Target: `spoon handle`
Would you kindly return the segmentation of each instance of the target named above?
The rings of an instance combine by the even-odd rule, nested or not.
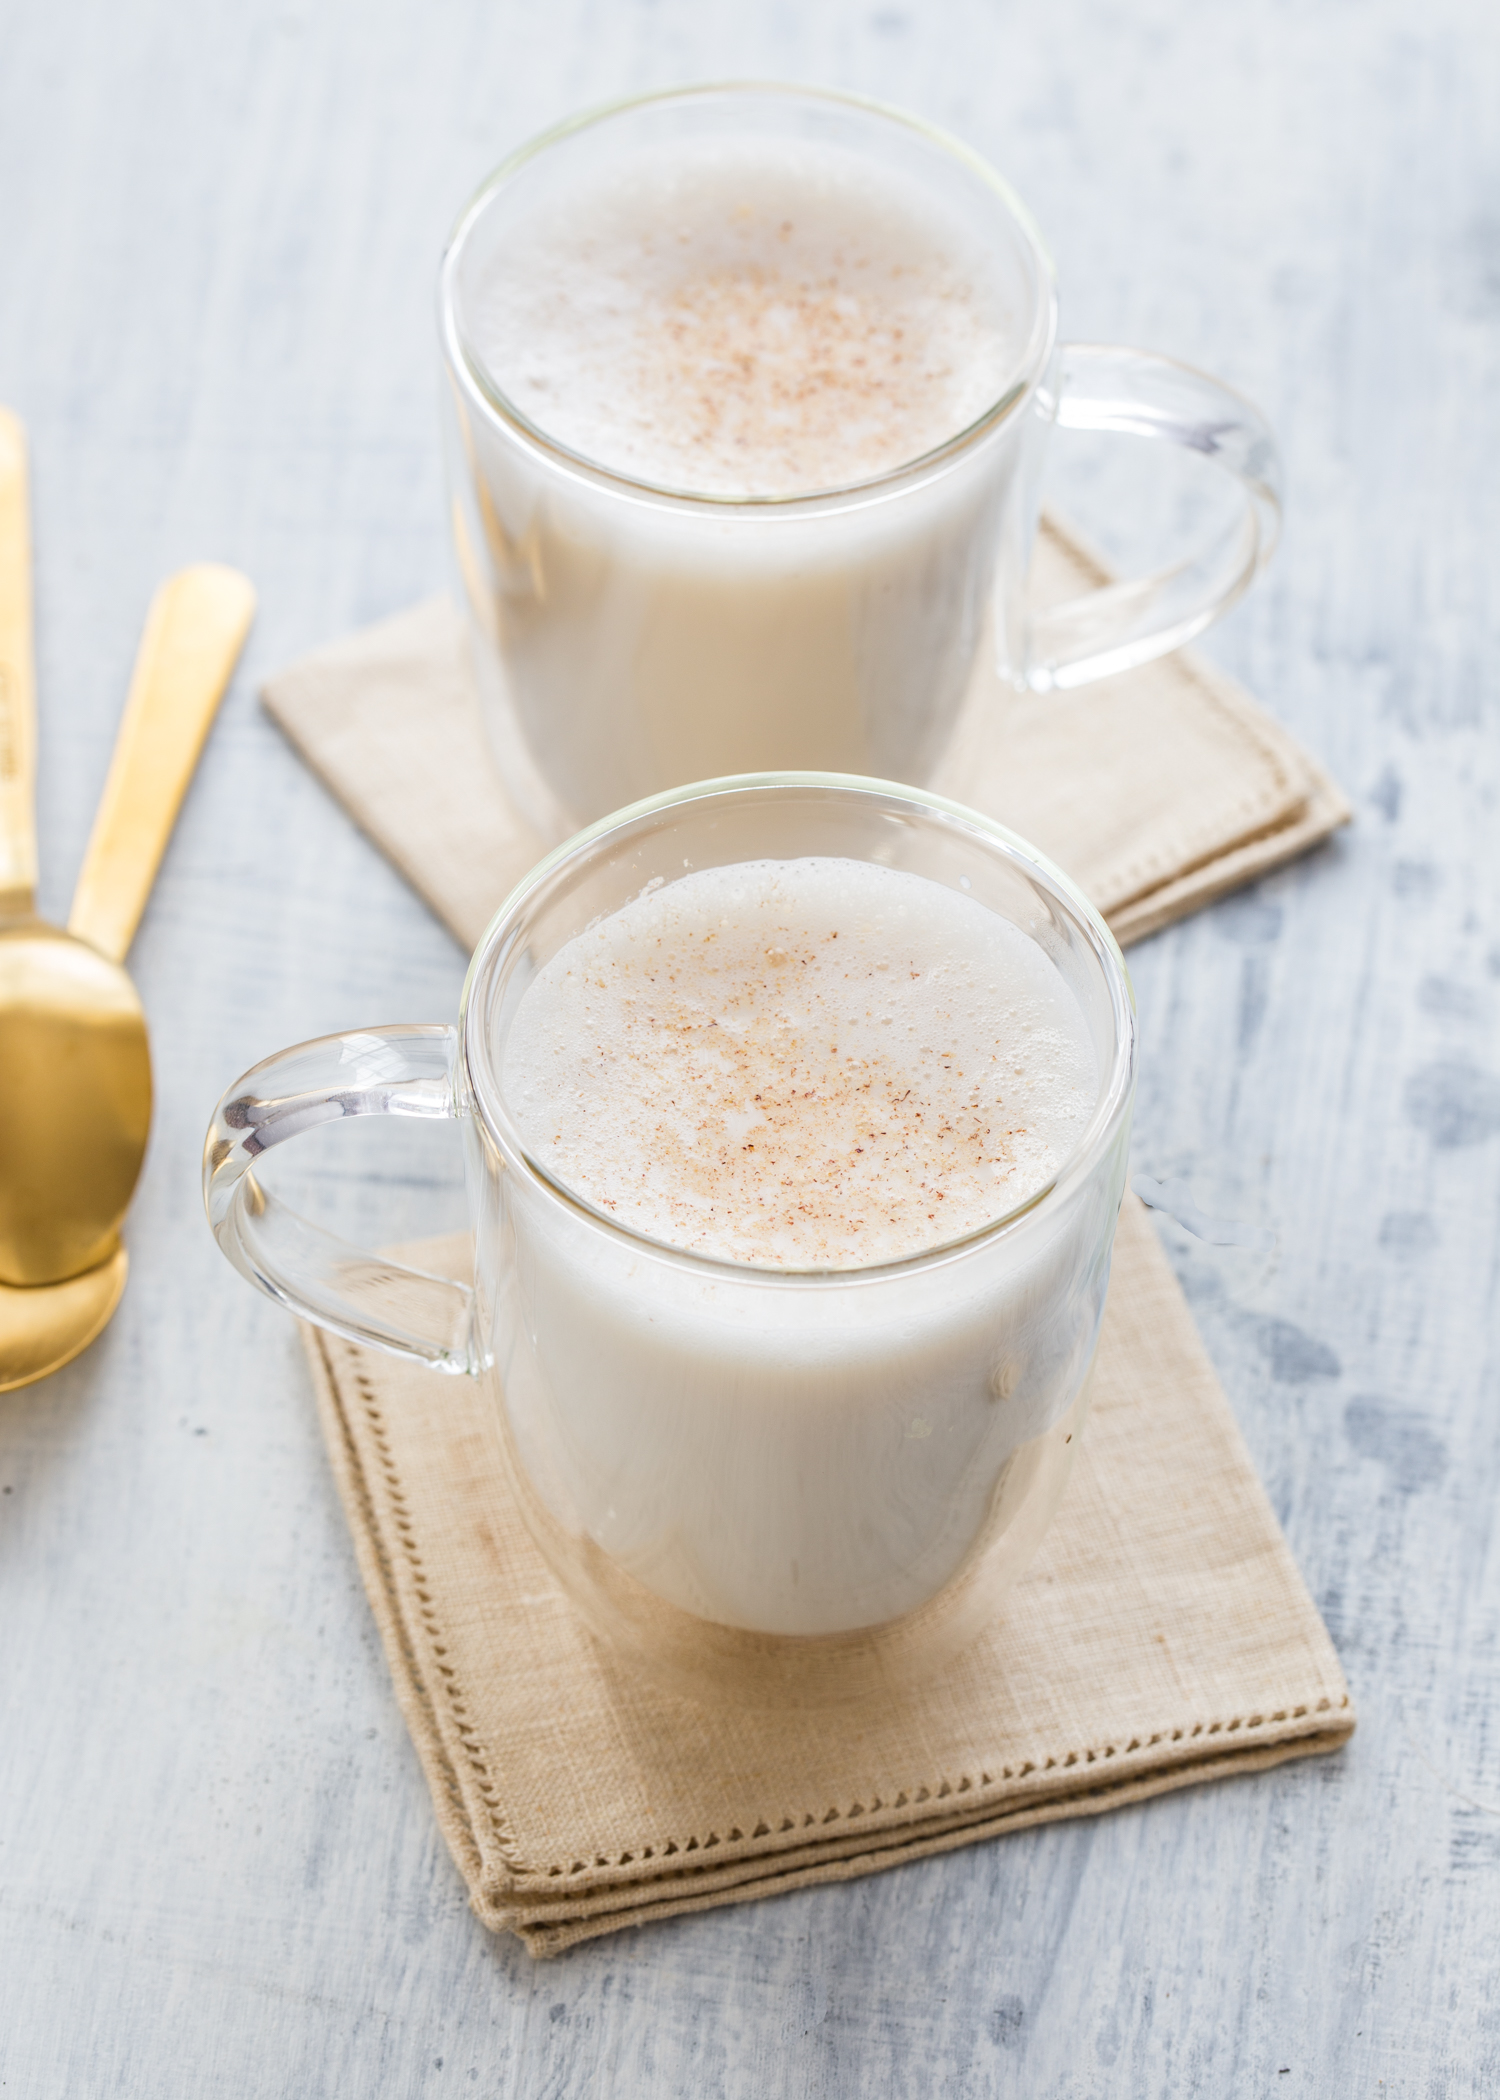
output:
[[[247,578],[229,567],[206,563],[180,572],[162,584],[151,605],[107,779],[74,894],[67,930],[122,963],[137,927],[189,781],[253,617],[256,595]]]
[[[32,583],[26,442],[22,424],[11,412],[0,407],[0,919],[32,914],[38,869],[34,798],[36,755],[35,677],[32,626]]]

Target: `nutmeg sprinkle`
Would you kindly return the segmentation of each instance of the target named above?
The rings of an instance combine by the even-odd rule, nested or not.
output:
[[[894,1260],[960,1237],[1015,1208],[1052,1178],[1086,1126],[1097,1090],[1093,1055],[1077,1004],[1055,967],[1029,936],[975,901],[926,878],[865,863],[823,858],[702,869],[650,890],[566,944],[527,989],[504,1052],[503,1089],[525,1139],[544,1167],[595,1207],[650,1237],[720,1258],[773,1266],[846,1268]]]
[[[507,238],[473,292],[475,337],[499,386],[539,428],[592,460],[655,484],[711,495],[782,495],[845,487],[906,465],[957,435],[1002,395],[1016,353],[991,257],[936,195],[843,150],[810,142],[694,139],[643,151],[563,192]]]

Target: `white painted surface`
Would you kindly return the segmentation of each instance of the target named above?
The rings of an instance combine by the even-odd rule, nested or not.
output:
[[[268,7],[11,3],[0,42],[0,393],[31,425],[38,510],[44,909],[64,914],[150,589],[186,559],[238,561],[260,585],[263,613],[132,956],[154,1029],[161,1105],[131,1232],[133,1282],[106,1340],[66,1374],[0,1405],[0,2091],[30,2096],[257,2094],[1071,2095],[1478,2094],[1500,2086],[1496,1272],[1500,1262],[1500,872],[1496,845],[1500,357],[1500,23],[1486,0],[1005,5],[959,0],[739,8],[696,0]],[[886,95],[956,128],[1008,170],[1053,239],[1069,332],[1167,347],[1247,388],[1282,429],[1293,509],[1274,576],[1212,644],[1335,769],[1360,805],[1357,829],[1320,855],[1136,951],[1146,1048],[1136,1161],[1160,1181],[1185,1176],[1210,1215],[1275,1227],[1272,1256],[1163,1229],[1300,1562],[1338,1640],[1363,1721],[1346,1754],[825,1890],[652,1929],[539,1967],[474,1924],[437,1836],[366,1613],[288,1326],[222,1264],[199,1213],[196,1150],[221,1085],[265,1051],[341,1024],[450,1015],[462,971],[456,949],[293,759],[252,699],[266,669],[445,580],[431,286],[444,228],[482,171],[542,122],[618,90],[713,72],[795,75]],[[354,1130],[314,1151],[311,1197],[351,1234],[400,1236],[457,1220],[456,1158],[438,1134]]]

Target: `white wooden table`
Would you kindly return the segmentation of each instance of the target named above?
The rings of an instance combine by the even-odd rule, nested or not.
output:
[[[959,0],[714,7],[703,0],[291,0],[256,8],[218,0],[12,0],[0,13],[0,394],[31,426],[38,514],[44,909],[63,917],[151,587],[188,559],[227,558],[256,578],[263,610],[132,957],[154,1029],[159,1113],[131,1228],[132,1285],[108,1337],[66,1374],[0,1402],[0,2092],[21,2096],[478,2095],[1469,2095],[1500,2090],[1500,1386],[1494,1309],[1500,1277],[1500,24],[1490,0],[1060,0],[1027,9]],[[1262,401],[1284,435],[1292,510],[1274,576],[1210,645],[1331,764],[1359,806],[1355,830],[1308,861],[1135,952],[1146,1045],[1136,1165],[1189,1179],[1205,1209],[1275,1228],[1270,1257],[1163,1232],[1299,1560],[1339,1645],[1363,1719],[1347,1753],[826,1889],[622,1936],[538,1967],[469,1916],[396,1709],[325,1465],[291,1326],[235,1279],[210,1242],[195,1187],[202,1129],[221,1086],[271,1048],[342,1025],[451,1015],[463,958],[285,748],[254,700],[265,671],[446,581],[431,290],[444,229],[478,177],[521,137],[583,102],[711,73],[797,76],[888,96],[955,128],[1009,171],[1054,241],[1072,335],[1142,341],[1219,371]],[[356,1238],[443,1229],[460,1215],[457,1163],[442,1136],[353,1130],[310,1149],[306,1200]]]

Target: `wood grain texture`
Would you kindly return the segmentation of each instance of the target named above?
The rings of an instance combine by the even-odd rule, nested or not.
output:
[[[227,560],[254,578],[263,607],[131,956],[153,1026],[160,1110],[130,1230],[131,1287],[103,1342],[58,1378],[0,1402],[0,2090],[28,2095],[867,2095],[1472,2094],[1500,2088],[1499,1391],[1494,1303],[1500,1266],[1500,868],[1497,857],[1500,480],[1500,23],[1487,0],[1182,1],[872,0],[751,8],[698,0],[229,5],[227,0],[13,0],[0,22],[0,395],[29,425],[36,526],[43,911],[61,919],[94,809],[150,592],[186,561]],[[591,98],[708,73],[787,74],[888,96],[952,126],[1007,169],[1052,238],[1070,334],[1167,348],[1247,389],[1282,432],[1292,507],[1273,574],[1207,645],[1333,767],[1361,820],[1332,847],[1133,952],[1146,1044],[1136,1162],[1157,1179],[1184,1177],[1210,1213],[1275,1229],[1270,1256],[1162,1230],[1294,1549],[1338,1641],[1363,1723],[1344,1756],[592,1947],[538,1970],[468,1916],[399,1718],[334,1500],[290,1324],[242,1287],[210,1243],[195,1191],[200,1136],[221,1087],[272,1048],[344,1024],[451,1015],[461,955],[303,769],[253,701],[268,669],[446,584],[431,287],[443,232],[479,175],[525,134]],[[458,1165],[442,1134],[354,1127],[315,1147],[300,1194],[351,1237],[412,1237],[459,1221]]]

